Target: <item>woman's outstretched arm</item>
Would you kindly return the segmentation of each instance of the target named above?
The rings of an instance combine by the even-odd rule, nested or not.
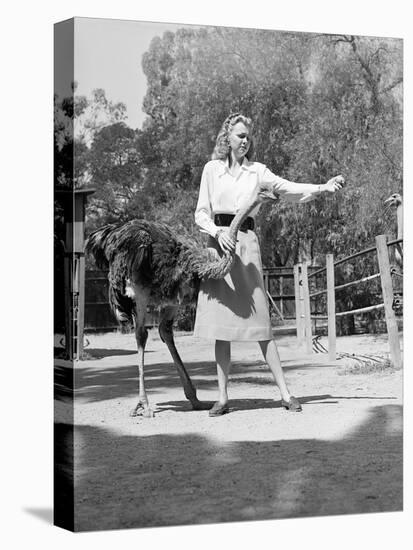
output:
[[[275,190],[287,200],[290,202],[299,203],[304,203],[313,200],[322,193],[334,193],[343,187],[344,183],[344,178],[340,175],[333,177],[324,184],[316,185],[318,184],[302,183],[292,182],[275,175],[269,169],[265,167],[262,177],[264,181],[275,184]]]

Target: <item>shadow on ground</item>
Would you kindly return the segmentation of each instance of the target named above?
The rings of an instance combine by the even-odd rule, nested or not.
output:
[[[257,399],[230,399],[229,404],[229,408],[230,412],[245,410],[272,409],[281,408],[281,400],[267,399],[255,398]],[[180,400],[178,401],[166,401],[157,403],[156,414],[169,411],[182,412],[187,412],[190,408],[188,401]],[[300,402],[303,404],[313,403],[314,404],[336,404],[338,400],[326,400],[332,396],[327,394],[323,395],[319,395],[300,397]],[[213,404],[211,401],[211,408]]]
[[[87,426],[75,427],[75,435],[79,456],[75,495],[75,530],[92,530],[191,524],[374,512],[402,510],[402,458],[401,407],[397,405],[384,405],[370,408],[366,422],[349,435],[338,441],[306,440],[245,441],[224,443],[197,435],[118,436],[102,428]]]
[[[120,356],[129,355],[137,355],[137,350],[114,349],[96,348],[91,348],[87,347],[86,350],[90,356],[94,359],[102,359],[106,357]],[[148,350],[144,353],[152,353],[152,350]]]
[[[137,369],[136,365],[98,366],[89,367],[85,361],[73,369],[71,365],[55,365],[54,373],[55,379],[55,397],[59,400],[71,395],[74,386],[77,398],[81,398],[83,402],[97,402],[117,398],[137,396]],[[171,388],[181,388],[180,379],[173,364],[162,362],[145,366],[145,387],[149,394],[155,391],[165,391]],[[267,365],[261,361],[236,362],[231,369],[231,384],[250,383],[261,385],[275,385]],[[215,362],[187,362],[186,368],[197,389],[207,390],[216,388],[216,369]],[[283,367],[286,372],[298,369],[304,369],[308,372],[319,367],[327,368],[325,364],[320,365],[312,363],[308,364],[301,363],[294,365]]]

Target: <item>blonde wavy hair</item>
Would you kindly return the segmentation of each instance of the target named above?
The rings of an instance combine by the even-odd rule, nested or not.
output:
[[[225,120],[217,136],[215,146],[210,160],[226,160],[230,153],[230,147],[228,137],[235,125],[239,122],[242,122],[252,133],[253,124],[251,119],[238,112],[236,113],[231,113]],[[253,154],[253,141],[251,137],[250,147],[245,156],[250,160]]]

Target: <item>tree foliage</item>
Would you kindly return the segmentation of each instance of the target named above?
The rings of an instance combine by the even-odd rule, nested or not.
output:
[[[82,187],[90,182],[89,166],[90,162],[89,147],[97,132],[109,124],[123,120],[126,115],[126,106],[122,103],[113,103],[107,99],[104,90],[100,89],[94,90],[91,98],[76,94],[77,84],[75,81],[72,85],[72,96],[61,99],[55,94],[54,101],[54,142],[55,186],[64,186],[72,188]]]

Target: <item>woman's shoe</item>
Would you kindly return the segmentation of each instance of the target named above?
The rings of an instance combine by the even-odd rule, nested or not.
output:
[[[290,400],[286,402],[283,398],[281,401],[281,406],[290,411],[295,412],[301,412],[302,408],[300,403],[297,398],[293,397],[295,396],[290,396]]]
[[[229,412],[229,407],[227,403],[225,404],[221,404],[220,402],[216,402],[213,406],[209,411],[209,416],[211,417],[220,416]]]

